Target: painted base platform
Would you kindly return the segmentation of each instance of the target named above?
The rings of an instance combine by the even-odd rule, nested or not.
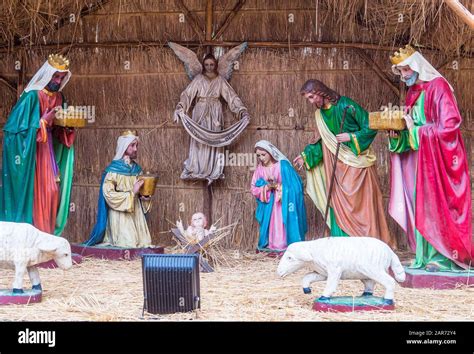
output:
[[[130,260],[140,258],[144,254],[164,254],[164,247],[134,248],[107,247],[95,246],[86,246],[75,244],[71,245],[71,246],[72,251],[79,254],[84,257],[89,257],[110,260]]]
[[[37,267],[42,268],[51,269],[58,268],[57,264],[56,263],[54,260],[50,260],[50,261],[42,263],[37,265]],[[82,263],[83,258],[80,254],[74,253],[72,255],[72,261],[73,265]]]
[[[379,297],[369,296],[352,297],[346,296],[348,297],[333,297],[329,300],[321,301],[316,299],[313,304],[313,310],[317,311],[328,312],[343,312],[366,311],[388,310],[390,311],[395,309],[395,305],[387,305],[383,303],[383,298]]]
[[[24,289],[24,294],[13,294],[11,289],[2,289],[0,292],[0,305],[20,305],[32,303],[37,303],[41,302],[42,298],[42,291],[29,289],[28,290]]]
[[[406,281],[400,284],[402,287],[413,288],[417,288],[446,289],[452,289],[462,285],[474,286],[474,272],[460,272],[462,273],[454,272],[428,272],[422,269],[412,269],[405,267],[406,277]]]

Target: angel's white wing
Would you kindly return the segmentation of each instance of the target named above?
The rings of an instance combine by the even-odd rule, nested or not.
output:
[[[218,65],[218,69],[219,75],[223,76],[227,80],[229,80],[232,74],[234,66],[234,63],[245,49],[246,49],[248,45],[246,41],[240,45],[235,47],[230,50],[219,59]]]
[[[202,72],[202,66],[200,62],[197,57],[196,53],[191,50],[176,43],[172,42],[168,42],[168,46],[172,49],[177,56],[184,64],[187,75],[193,81],[194,77]]]

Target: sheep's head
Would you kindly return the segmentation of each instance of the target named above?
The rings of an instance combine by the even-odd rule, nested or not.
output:
[[[54,259],[59,268],[67,270],[68,269],[72,267],[72,262],[71,249],[70,245],[68,241],[64,239],[61,239],[61,243],[59,247],[54,251]]]
[[[306,262],[310,261],[309,253],[303,246],[304,242],[298,242],[290,245],[284,254],[279,264],[277,269],[277,273],[280,277],[284,277],[298,270],[303,267]]]

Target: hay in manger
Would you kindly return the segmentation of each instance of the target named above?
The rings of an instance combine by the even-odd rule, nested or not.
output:
[[[201,260],[201,269],[206,272],[212,272],[214,268],[222,266],[230,267],[233,263],[232,258],[229,258],[227,252],[225,252],[221,242],[224,238],[233,236],[237,223],[233,223],[233,224],[217,228],[201,239],[190,235],[184,234],[177,228],[173,228],[171,231],[173,234],[176,245],[173,249],[173,253],[187,253],[185,254],[199,253],[204,260]]]

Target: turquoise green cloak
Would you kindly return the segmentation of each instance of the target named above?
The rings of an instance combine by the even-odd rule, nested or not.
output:
[[[0,191],[0,221],[23,222],[33,224],[33,210],[34,184],[36,161],[36,142],[37,132],[40,127],[40,108],[38,91],[34,90],[28,92],[24,92],[12,110],[3,130],[2,179],[2,187]],[[72,183],[74,156],[74,147],[68,148],[59,142],[53,137],[53,142],[55,149],[55,156],[61,174],[60,197],[60,203],[57,216],[55,234],[60,235],[65,226],[69,212],[69,206]]]

